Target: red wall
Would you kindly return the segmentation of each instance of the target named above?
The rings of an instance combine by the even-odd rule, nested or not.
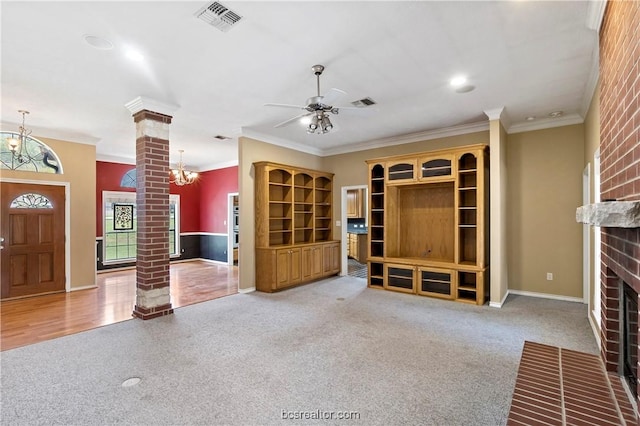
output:
[[[238,166],[203,172],[199,174],[198,180],[193,184],[180,187],[170,184],[170,193],[180,195],[181,210],[180,215],[180,229],[182,233],[195,232],[227,233],[227,228],[223,223],[227,218],[227,193],[238,192]],[[135,192],[135,188],[124,188],[119,185],[123,175],[136,166],[126,164],[96,161],[96,236],[103,236],[102,191],[114,191]]]
[[[96,161],[96,235],[99,237],[103,235],[102,198],[102,191],[112,191],[135,192],[135,188],[124,188],[120,186],[122,176],[127,172],[135,167],[134,165]],[[179,194],[181,207],[180,220],[181,232],[198,232],[200,227],[199,220],[200,200],[199,195],[200,191],[199,186],[199,181],[193,184],[181,187],[171,184],[170,189],[170,194]]]
[[[227,220],[228,214],[228,193],[238,193],[238,166],[231,167],[204,172],[200,174],[199,179],[201,179],[200,192],[200,231],[214,233],[227,233],[227,227],[223,222]]]

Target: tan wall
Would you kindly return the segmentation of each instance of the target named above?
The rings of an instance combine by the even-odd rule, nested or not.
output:
[[[594,154],[599,147],[600,143],[600,104],[599,99],[600,85],[599,82],[595,89],[594,94],[589,109],[585,118],[584,126],[585,130],[584,167],[589,165],[590,171],[590,202],[593,203],[595,199],[595,193],[599,192],[599,188],[594,188]],[[590,237],[589,250],[590,255],[589,264],[590,275],[589,282],[589,314],[592,318],[592,321],[597,324],[596,320],[593,316],[594,302],[594,297],[595,291],[600,291],[600,282],[599,277],[594,277],[594,237],[595,227],[589,226]]]
[[[575,221],[576,207],[582,205],[582,174],[584,158],[584,126],[582,124],[509,135],[507,157],[509,176],[507,187],[507,226],[509,289],[581,298],[582,294],[582,226]],[[546,272],[554,273],[553,281],[546,281]]]
[[[47,145],[56,153],[63,167],[64,174],[47,174],[32,172],[2,170],[2,178],[38,181],[65,182],[70,182],[70,249],[70,283],[71,289],[95,286],[96,248],[95,244],[96,226],[95,194],[96,182],[96,146],[51,139],[41,138],[34,136]]]
[[[288,165],[318,170],[322,170],[322,159],[317,156],[270,144],[241,136],[239,140],[239,195],[240,211],[252,213],[240,215],[240,225],[239,258],[239,290],[248,289],[255,287],[255,222],[254,217],[255,208],[254,171],[252,164],[259,161],[270,161]]]
[[[345,186],[368,185],[368,171],[365,160],[389,156],[421,152],[482,143],[489,144],[489,135],[488,131],[468,134],[399,145],[390,146],[325,157],[322,162],[322,170],[334,173],[333,218],[340,218],[341,212],[341,188]],[[335,239],[339,239],[340,229],[336,227],[334,222],[333,234]]]

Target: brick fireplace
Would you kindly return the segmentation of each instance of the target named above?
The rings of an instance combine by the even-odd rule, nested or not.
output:
[[[601,199],[631,202],[640,200],[640,1],[608,1],[600,32],[600,119]],[[608,371],[616,371],[621,373],[622,357],[624,350],[624,311],[622,303],[625,284],[634,291],[626,293],[637,300],[640,290],[640,223],[628,227],[602,226],[601,306],[602,310],[601,336],[602,340],[601,355]],[[637,323],[632,325],[637,333]]]

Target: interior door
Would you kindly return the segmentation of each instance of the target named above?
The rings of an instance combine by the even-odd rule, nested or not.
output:
[[[55,292],[65,291],[65,188],[61,186],[13,183],[1,182],[0,187],[1,200],[0,213],[1,248],[0,252],[1,300]]]

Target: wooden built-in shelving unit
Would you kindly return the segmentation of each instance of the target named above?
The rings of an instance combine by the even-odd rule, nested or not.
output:
[[[255,174],[256,234],[256,288],[260,291],[272,292],[338,273],[340,268],[340,250],[339,241],[332,240],[332,190],[333,174],[268,162],[254,163]]]
[[[369,286],[483,305],[488,298],[488,176],[488,148],[485,144],[377,159],[367,161],[369,170]]]

